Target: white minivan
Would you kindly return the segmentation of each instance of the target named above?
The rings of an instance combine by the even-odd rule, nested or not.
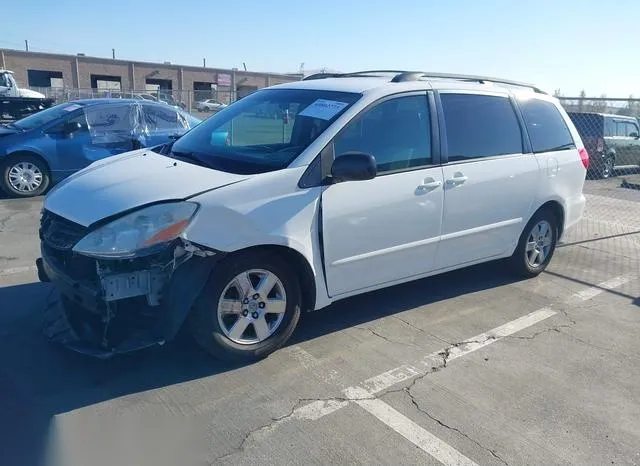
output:
[[[170,144],[126,153],[95,163],[56,186],[45,198],[40,231],[42,256],[37,262],[40,280],[53,282],[59,292],[46,311],[48,337],[79,351],[103,357],[171,340],[185,323],[201,346],[218,358],[248,360],[266,356],[284,344],[293,332],[302,311],[317,310],[345,297],[495,259],[507,258],[516,273],[533,278],[545,269],[563,232],[580,221],[586,201],[582,191],[589,159],[577,131],[558,101],[532,86],[500,79],[421,72],[372,71],[335,75],[315,75],[300,81],[260,90],[232,104]]]

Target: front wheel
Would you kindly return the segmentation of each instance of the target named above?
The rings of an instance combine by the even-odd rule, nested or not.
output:
[[[558,239],[559,233],[558,222],[556,217],[552,211],[548,209],[543,209],[535,214],[527,224],[520,238],[516,249],[511,258],[511,264],[514,272],[523,277],[535,277],[545,270],[554,254]]]
[[[12,157],[2,165],[0,184],[0,188],[12,197],[28,197],[37,196],[43,194],[48,187],[50,182],[49,173],[47,168],[40,158],[27,154]]]
[[[282,346],[292,334],[300,317],[301,299],[300,285],[296,273],[278,255],[268,252],[255,251],[231,256],[218,264],[194,306],[191,317],[191,327],[195,338],[199,345],[216,358],[234,361],[248,362],[265,357]]]

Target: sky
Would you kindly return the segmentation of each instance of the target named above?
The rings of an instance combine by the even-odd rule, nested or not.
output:
[[[306,71],[325,67],[342,71],[370,69],[400,69],[488,75],[534,83],[551,93],[559,88],[564,96],[577,95],[583,88],[589,96],[628,97],[631,93],[640,98],[640,0],[483,0],[239,0],[235,1],[189,0],[184,2],[115,0],[92,2],[72,0],[56,1],[25,0],[5,3],[0,12],[0,48],[24,49],[24,40],[28,39],[31,50],[109,57],[114,47],[118,58],[199,66],[205,57],[208,66],[226,68],[247,66],[251,71],[297,72],[302,62]]]

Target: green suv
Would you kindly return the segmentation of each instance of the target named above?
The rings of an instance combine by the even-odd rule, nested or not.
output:
[[[570,117],[577,129],[590,156],[590,167],[588,175],[593,178],[608,178],[615,175],[616,171],[636,169],[640,166],[640,131],[637,118],[612,114],[605,114],[581,112],[569,112]]]

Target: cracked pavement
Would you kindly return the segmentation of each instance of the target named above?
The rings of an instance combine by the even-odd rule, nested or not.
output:
[[[185,338],[162,347],[107,361],[93,360],[47,344],[40,335],[41,308],[51,290],[27,270],[0,278],[0,464],[41,465],[71,466],[127,464],[145,465],[266,464],[441,464],[360,406],[357,401],[375,400],[383,403],[479,465],[586,464],[640,464],[640,311],[640,250],[640,234],[630,234],[640,221],[640,192],[608,198],[615,189],[607,179],[605,188],[588,187],[593,199],[585,222],[566,241],[588,241],[559,248],[548,272],[534,280],[513,281],[500,263],[488,264],[344,300],[323,311],[304,315],[290,344],[267,359],[251,365],[235,366],[213,361]],[[0,200],[0,269],[29,267],[38,254],[37,233],[40,200]],[[498,337],[489,331],[546,307],[556,314],[512,334]],[[637,277],[611,290],[592,289],[593,298],[584,301],[567,299],[606,280],[624,275]],[[370,380],[382,375],[386,385]]]

